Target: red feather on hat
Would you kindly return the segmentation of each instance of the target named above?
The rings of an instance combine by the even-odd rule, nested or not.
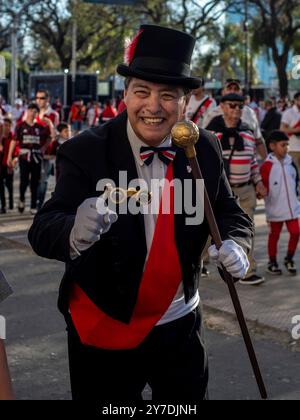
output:
[[[131,63],[134,57],[135,51],[139,38],[143,31],[144,30],[140,30],[137,34],[129,43],[125,48],[124,58],[124,62],[128,65]]]

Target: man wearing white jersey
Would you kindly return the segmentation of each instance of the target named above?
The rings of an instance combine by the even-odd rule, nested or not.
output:
[[[203,80],[201,85],[198,89],[194,89],[188,103],[187,108],[185,115],[186,120],[190,120],[197,124],[199,128],[203,128],[203,123],[205,116],[217,106],[215,100],[211,97],[205,93],[204,80]]]
[[[290,139],[289,144],[289,153],[291,156],[299,171],[300,169],[300,91],[294,95],[294,106],[286,110],[283,114],[281,122],[281,126],[280,130],[289,135]]]

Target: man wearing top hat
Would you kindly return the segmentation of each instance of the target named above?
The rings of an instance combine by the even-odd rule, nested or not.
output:
[[[209,234],[206,221],[193,225],[186,223],[187,213],[177,214],[174,209],[174,191],[162,188],[161,201],[168,195],[170,204],[168,212],[136,214],[115,212],[107,206],[104,188],[99,192],[99,180],[110,179],[119,187],[120,172],[126,173],[128,180],[138,179],[149,185],[153,179],[169,181],[191,181],[195,194],[195,187],[184,151],[173,147],[170,132],[175,123],[184,119],[187,97],[190,91],[200,86],[202,80],[191,77],[190,63],[195,41],[190,35],[176,30],[150,25],[143,25],[126,50],[125,63],[118,66],[117,72],[126,78],[124,99],[128,109],[114,119],[100,127],[89,129],[62,146],[59,152],[60,177],[54,194],[37,215],[29,232],[29,239],[34,250],[41,256],[66,262],[66,271],[60,287],[59,307],[67,322],[72,395],[74,400],[87,399],[98,401],[138,401],[147,382],[151,387],[153,400],[186,401],[198,401],[205,398],[208,378],[207,358],[201,335],[201,317],[198,288],[199,260]],[[219,252],[213,244],[210,252],[217,264],[222,263],[233,276],[240,278],[245,275],[249,265],[246,254],[251,247],[252,223],[236,203],[223,170],[222,152],[217,139],[211,134],[202,130],[196,147],[199,161],[224,243]]]

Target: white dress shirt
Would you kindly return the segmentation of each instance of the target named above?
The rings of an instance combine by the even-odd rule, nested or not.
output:
[[[151,180],[164,180],[166,176],[167,167],[159,158],[157,154],[154,155],[153,161],[149,166],[144,163],[140,156],[140,149],[142,146],[147,147],[148,145],[142,142],[135,133],[128,120],[127,129],[128,138],[134,155],[138,176],[138,177],[146,182],[150,192],[151,190]],[[183,289],[183,285],[182,281],[173,300],[173,301],[167,311],[156,325],[161,325],[175,320],[185,316],[196,308],[199,304],[200,299],[198,290],[192,299],[186,304]],[[155,230],[160,200],[159,194],[154,194],[151,206],[153,211],[144,211],[144,218],[145,232],[148,252],[147,259],[148,258],[152,243]],[[167,147],[172,146],[171,136],[169,136],[157,147]]]

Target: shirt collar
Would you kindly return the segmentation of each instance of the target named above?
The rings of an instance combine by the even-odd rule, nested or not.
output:
[[[293,107],[294,111],[298,113],[299,115],[300,111],[297,105],[294,104]]]
[[[134,156],[136,160],[140,166],[144,166],[145,162],[141,159],[140,153],[140,149],[142,146],[147,147],[149,146],[141,140],[139,138],[134,131],[130,123],[129,119],[128,118],[127,125],[127,133],[128,137]],[[172,143],[171,134],[166,137],[158,147],[171,147]]]

